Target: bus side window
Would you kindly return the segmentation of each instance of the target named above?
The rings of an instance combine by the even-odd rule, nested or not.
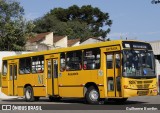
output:
[[[65,53],[61,53],[60,56],[60,70],[61,72],[65,71],[66,63],[65,57]]]
[[[27,58],[23,58],[19,60],[19,74],[27,74],[31,73],[31,58],[29,57]]]
[[[37,57],[32,57],[32,73],[43,73],[44,71],[44,56],[35,56]]]
[[[66,56],[67,54],[67,58],[66,61],[67,59],[66,66],[66,70],[81,70],[82,64],[82,51],[80,50],[81,51],[77,51],[67,52]]]
[[[7,61],[5,61],[7,60],[3,61],[3,68],[2,71],[3,69],[2,73],[4,77],[5,76],[7,75]]]
[[[96,48],[92,49],[84,50],[84,51],[83,55],[84,53],[83,57],[84,55],[83,60],[83,68],[84,70],[88,70],[99,69],[100,67],[100,49]]]

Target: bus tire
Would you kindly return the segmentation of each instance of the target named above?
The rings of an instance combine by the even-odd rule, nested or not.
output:
[[[91,87],[87,88],[87,91],[85,95],[85,99],[88,104],[99,104],[100,97],[98,89],[97,89],[93,86],[89,86]]]
[[[35,99],[32,87],[31,86],[27,86],[25,89],[25,99],[27,102],[31,102],[35,101]]]

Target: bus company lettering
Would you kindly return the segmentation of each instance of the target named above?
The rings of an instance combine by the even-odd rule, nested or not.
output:
[[[68,73],[68,75],[73,76],[74,75],[78,75],[78,72],[73,72],[75,73]]]
[[[112,46],[114,47],[107,47],[106,50],[109,51],[113,51],[118,50],[118,47],[116,46]]]

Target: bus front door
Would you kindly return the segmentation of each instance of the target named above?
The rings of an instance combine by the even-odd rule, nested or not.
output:
[[[47,95],[49,96],[53,96],[58,95],[58,58],[48,58],[50,59],[46,59],[47,75],[46,73],[47,77]]]
[[[110,52],[112,53],[107,53],[106,56],[106,69],[107,73],[106,71],[107,77],[107,93],[108,97],[121,97],[122,93],[121,95],[121,66],[122,68],[121,63],[122,65],[121,61],[122,63],[121,57],[121,53],[119,52]]]
[[[17,96],[17,63],[14,61],[10,62],[9,63],[9,73],[8,82],[9,80],[8,85],[8,95],[13,96]]]

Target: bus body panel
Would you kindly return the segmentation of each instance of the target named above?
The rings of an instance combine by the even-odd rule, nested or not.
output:
[[[82,85],[81,87],[79,86],[80,87],[74,86],[67,86],[63,87],[64,86],[60,87],[59,88],[59,93],[60,97],[76,97],[80,98],[84,97],[83,92],[84,91]]]
[[[24,87],[18,86],[17,91],[18,92],[18,96],[24,96]]]
[[[137,42],[135,41],[127,41],[125,49],[123,46],[123,41],[109,41],[95,44],[86,45],[75,47],[67,48],[63,48],[52,50],[21,55],[3,58],[3,60],[8,62],[7,66],[8,70],[7,71],[7,75],[2,75],[1,79],[2,81],[2,92],[8,95],[13,95],[24,96],[24,93],[26,86],[31,86],[34,92],[34,96],[40,97],[42,96],[69,97],[85,97],[86,89],[86,84],[91,84],[97,87],[101,98],[126,98],[135,96],[150,95],[157,95],[156,78],[145,79],[141,78],[138,79],[128,78],[123,75],[123,67],[122,69],[123,63],[123,50],[128,48],[128,43]],[[81,65],[81,70],[68,70],[66,69],[62,71],[61,68],[61,53],[65,53],[65,60],[67,60],[67,53],[72,52],[81,51],[83,56],[82,57],[81,61],[84,65],[83,59],[84,61],[84,51],[96,48],[100,49],[100,68],[96,69],[84,69],[83,65]],[[41,72],[34,73],[30,71],[30,73],[24,74],[20,74],[20,60],[27,58],[31,58],[30,62],[34,62],[34,57],[39,57],[40,60],[43,56],[44,59],[40,61],[35,62],[35,64],[31,63],[31,69],[35,66],[33,65],[38,65],[43,63],[43,66],[37,68],[43,68],[45,69]],[[107,63],[112,59],[112,63],[113,67],[109,69]],[[132,47],[141,47],[142,50],[144,46],[137,45]],[[118,61],[120,65],[118,68],[116,67],[117,61]],[[15,75],[15,71],[14,68],[17,68],[17,75]],[[14,76],[18,76],[15,80]],[[107,55],[112,55],[112,58],[109,56]],[[10,77],[12,74],[12,80]],[[140,84],[142,81],[143,85]],[[147,84],[146,86],[143,84]],[[150,83],[148,82],[153,81]],[[65,64],[66,67],[66,61]],[[118,55],[118,60],[117,59]]]
[[[123,85],[122,83],[123,89],[123,97],[127,97],[140,96],[148,95],[153,96],[157,95],[157,83],[156,78],[148,79],[139,79],[127,78],[123,78],[122,81]]]
[[[33,86],[34,96],[46,96],[46,88],[42,86],[43,87],[36,87],[38,86],[34,87]]]

